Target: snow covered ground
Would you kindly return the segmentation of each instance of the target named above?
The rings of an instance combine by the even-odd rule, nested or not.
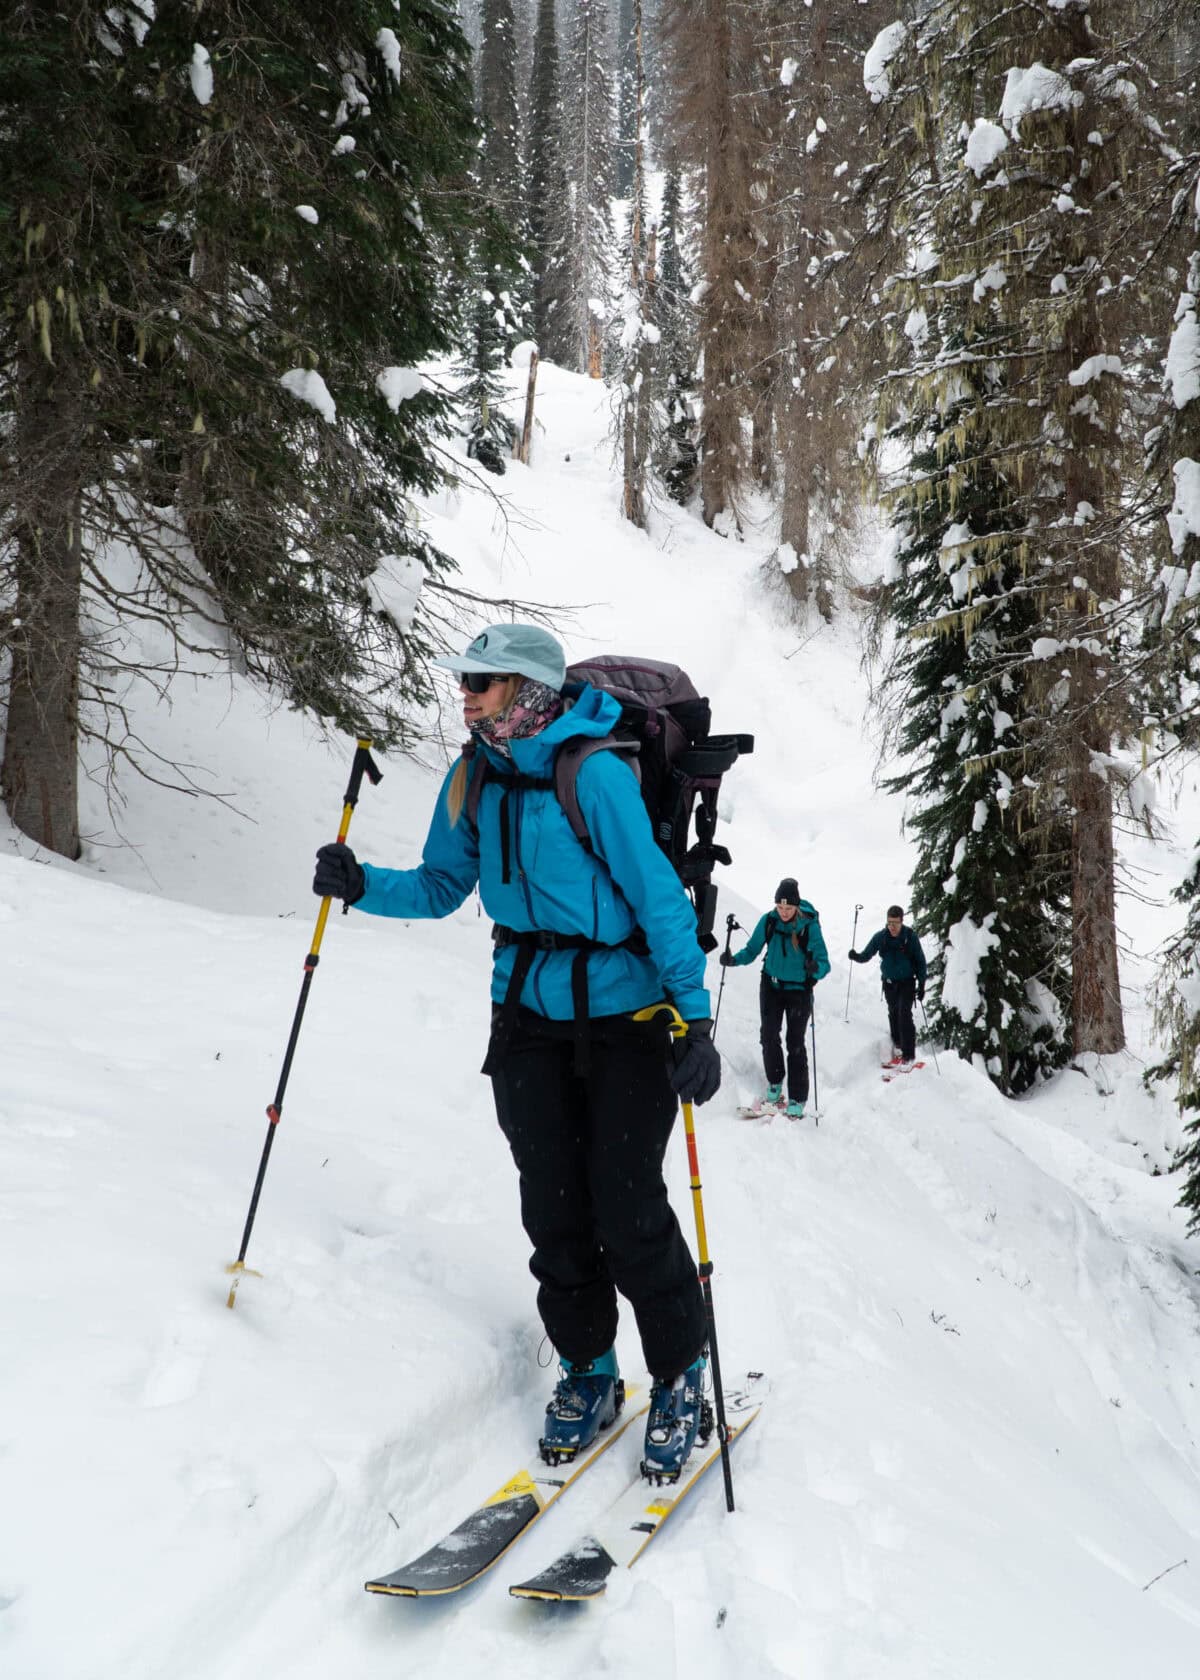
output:
[[[235,680],[177,683],[170,708],[140,718],[160,749],[201,767],[227,804],[129,783],[117,833],[100,787],[88,784],[84,863],[47,859],[6,828],[0,836],[0,932],[4,981],[0,1201],[0,1673],[8,1680],[228,1680],[561,1675],[898,1680],[1190,1680],[1200,1646],[1200,1243],[1186,1240],[1168,1165],[1178,1126],[1170,1105],[1141,1091],[1146,954],[1173,923],[1170,908],[1123,901],[1131,1051],[1013,1105],[951,1057],[886,1087],[877,1067],[885,1020],[872,971],[845,962],[857,902],[860,944],[911,871],[896,804],[875,794],[857,629],[850,615],[808,640],[762,583],[768,531],[736,545],[663,508],[646,537],[618,520],[605,391],[544,367],[535,460],[501,482],[508,516],[474,490],[442,496],[429,519],[474,586],[560,605],[572,655],[612,648],[679,658],[712,696],[717,728],[755,731],[758,750],[727,779],[725,839],[734,853],[720,903],[749,925],[787,873],[819,908],[833,960],[815,1015],[821,1126],[740,1123],[734,1108],[759,1087],[754,977],[732,971],[719,1020],[727,1083],[697,1123],[725,1371],[768,1368],[774,1392],[733,1459],[738,1512],[726,1515],[717,1475],[597,1606],[559,1610],[510,1600],[505,1589],[557,1553],[622,1484],[640,1448],[634,1429],[483,1583],[454,1599],[415,1602],[364,1595],[361,1583],[416,1554],[507,1478],[534,1441],[548,1388],[512,1168],[478,1070],[485,1046],[488,928],[473,902],[439,926],[331,917],[270,1168],[236,1310],[224,1302],[313,924],[311,853],[336,828],[349,754]],[[395,761],[361,800],[350,838],[364,857],[398,866],[416,861],[435,787],[433,770]],[[1125,854],[1152,899],[1180,874],[1175,846],[1136,840]],[[690,1229],[686,1166],[678,1139],[668,1159],[675,1204]],[[1198,802],[1188,785],[1178,842],[1191,845]],[[628,1324],[618,1344],[628,1375],[640,1362]]]

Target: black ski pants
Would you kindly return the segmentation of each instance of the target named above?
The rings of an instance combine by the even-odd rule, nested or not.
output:
[[[773,986],[765,975],[760,980],[760,1039],[765,1077],[769,1085],[783,1085],[785,1065],[781,1036],[783,1024],[786,1019],[787,1093],[789,1100],[806,1103],[809,1092],[809,1072],[805,1039],[812,1007],[812,991],[809,987],[790,989]]]
[[[899,1050],[906,1061],[915,1059],[916,1038],[913,1012],[916,990],[916,982],[914,978],[899,980],[882,980],[882,987],[887,1006],[892,1045]]]
[[[627,1015],[590,1020],[590,1067],[586,1076],[575,1075],[574,1023],[552,1021],[523,1008],[492,1077],[497,1114],[519,1172],[522,1222],[534,1249],[529,1268],[538,1282],[538,1307],[548,1337],[562,1357],[579,1364],[603,1354],[616,1340],[618,1289],[633,1306],[648,1371],[656,1378],[674,1378],[699,1356],[707,1340],[705,1311],[695,1263],[668,1199],[661,1166],[679,1103],[668,1078],[668,1038],[665,1022],[636,1023]]]

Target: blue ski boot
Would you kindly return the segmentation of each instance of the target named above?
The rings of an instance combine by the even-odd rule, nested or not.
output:
[[[619,1377],[615,1349],[611,1349],[589,1363],[574,1364],[564,1358],[560,1362],[561,1375],[546,1411],[546,1431],[539,1443],[539,1450],[546,1463],[553,1466],[573,1459],[592,1444],[600,1430],[612,1424],[624,1405],[625,1393],[623,1380]]]
[[[714,1415],[711,1405],[703,1399],[702,1388],[707,1369],[707,1358],[703,1355],[673,1380],[657,1380],[652,1388],[641,1473],[660,1485],[677,1481],[696,1440],[707,1441],[714,1427]]]

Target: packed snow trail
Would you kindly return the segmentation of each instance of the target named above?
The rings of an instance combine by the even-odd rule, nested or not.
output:
[[[738,1512],[728,1517],[716,1479],[585,1616],[512,1601],[506,1571],[441,1604],[367,1596],[362,1582],[425,1546],[509,1472],[537,1432],[550,1386],[511,1163],[479,1072],[487,1028],[488,925],[473,902],[437,926],[331,917],[255,1228],[235,1310],[224,1304],[313,918],[312,853],[335,829],[350,749],[264,702],[243,680],[176,683],[169,712],[135,686],[131,715],[162,749],[206,769],[227,805],[130,782],[118,837],[98,783],[85,783],[85,860],[70,866],[0,832],[0,922],[7,987],[0,1083],[0,1281],[7,1350],[0,1376],[0,1673],[24,1680],[326,1680],[330,1674],[526,1680],[530,1672],[821,1680],[1132,1680],[1191,1680],[1200,1618],[1200,1456],[1194,1424],[1200,1380],[1199,1244],[1185,1238],[1168,1165],[1178,1121],[1166,1100],[1143,1092],[1134,1055],[1108,1059],[1013,1104],[953,1056],[885,1089],[878,1074],[886,1021],[877,986],[856,973],[844,1022],[853,904],[864,901],[860,940],[911,872],[896,805],[873,792],[856,626],[849,615],[809,640],[770,591],[771,530],[725,543],[677,509],[656,510],[650,538],[620,523],[611,471],[606,392],[545,367],[534,462],[506,477],[510,524],[474,489],[444,495],[432,511],[435,538],[460,555],[470,585],[582,606],[564,631],[572,652],[638,650],[678,659],[712,696],[716,727],[754,731],[757,751],[726,779],[721,833],[734,854],[718,910],[750,926],[783,873],[818,907],[834,967],[815,998],[821,1122],[743,1123],[734,1111],[761,1090],[756,977],[730,974],[720,1015],[723,1091],[696,1116],[723,1368],[770,1370],[772,1399],[733,1459]],[[418,858],[440,765],[391,762],[354,817],[360,855],[400,866]],[[521,1576],[547,1564],[619,1490],[626,1471],[615,1452],[521,1544]],[[1181,872],[1178,849],[1127,839],[1140,878],[1166,885]],[[1169,925],[1170,911],[1128,902],[1124,932],[1145,952]],[[691,1229],[681,1136],[667,1156],[673,1202]],[[1141,1042],[1145,964],[1125,969],[1133,1042]],[[642,1362],[627,1316],[617,1346],[631,1376]]]

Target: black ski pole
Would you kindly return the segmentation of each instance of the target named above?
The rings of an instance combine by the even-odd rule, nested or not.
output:
[[[305,960],[303,978],[274,1098],[266,1111],[269,1122],[237,1260],[225,1268],[233,1277],[226,1305],[232,1310],[240,1277],[246,1272],[245,1259],[276,1129],[280,1120],[290,1070],[332,901],[331,897],[324,897],[321,902],[310,950]],[[337,841],[344,844],[365,773],[372,785],[378,785],[382,775],[371,756],[369,739],[358,739],[352,764]]]
[[[856,902],[851,943],[851,949],[856,949],[856,933],[858,917],[864,905]],[[844,1019],[848,1024],[849,1016],[850,989],[853,972],[853,962],[848,975],[845,1014]]]
[[[819,1094],[817,1064],[817,1055],[815,1025],[815,991],[814,991],[810,1021],[812,1047],[813,1118],[815,1127],[819,1127]]]
[[[929,1025],[928,1018],[923,999],[919,999],[926,1035],[929,1038]],[[930,1050],[934,1060],[935,1068],[940,1078],[940,1066],[935,1049],[930,1041]]]
[[[727,970],[727,965],[722,964],[717,1004],[714,1014],[711,1038],[715,1041],[716,1033]],[[727,930],[724,955],[728,955],[730,951],[732,934],[735,929],[741,931],[740,926],[733,914],[729,913],[726,919]]]

